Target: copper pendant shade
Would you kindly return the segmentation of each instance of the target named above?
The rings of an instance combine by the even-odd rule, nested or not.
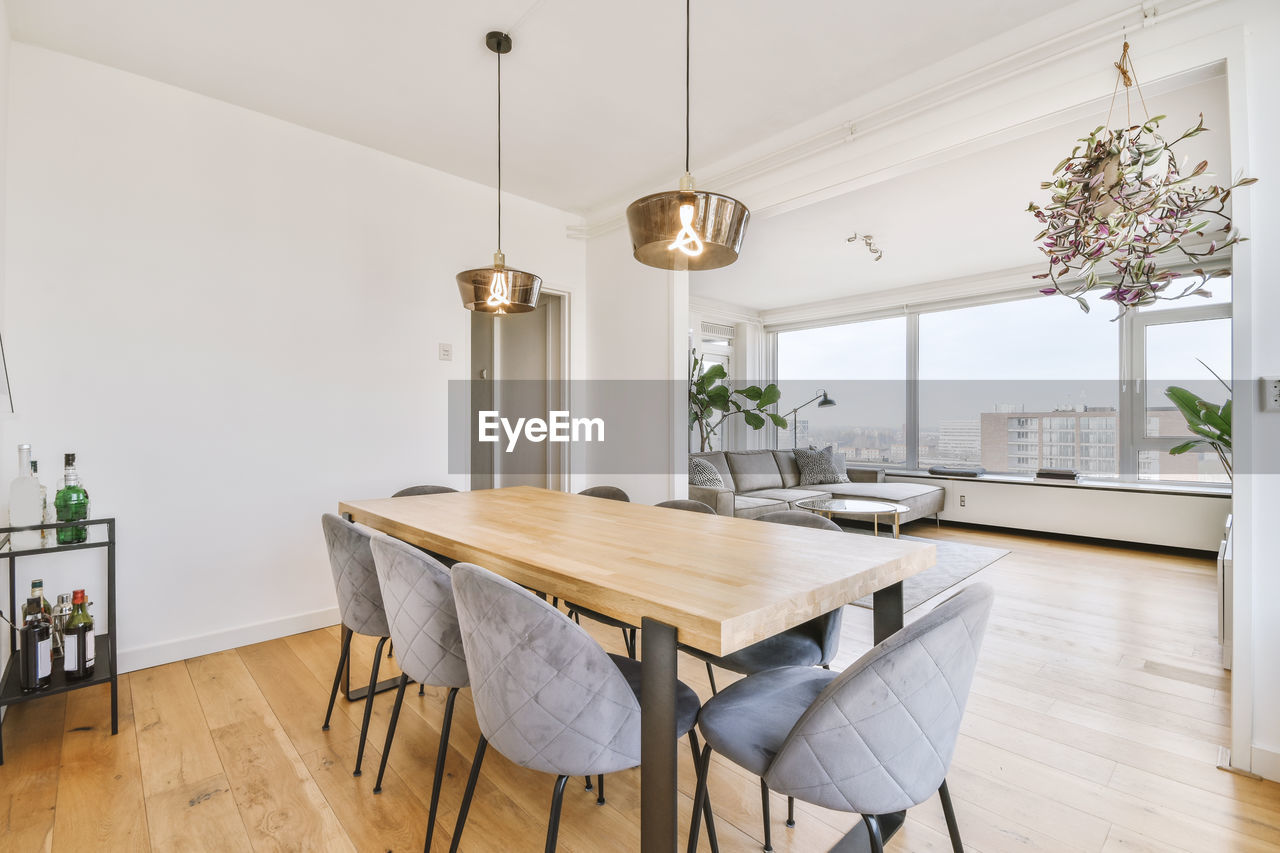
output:
[[[691,49],[690,0],[686,0],[686,107],[685,172],[678,189],[645,196],[631,203],[626,212],[634,256],[641,263],[661,269],[698,271],[720,268],[736,262],[751,213],[742,202],[723,194],[696,190],[689,169],[690,130],[690,53]]]
[[[455,276],[464,307],[468,310],[498,316],[530,312],[536,308],[542,282],[541,278],[529,272],[508,268],[501,250],[501,57],[512,50],[512,41],[509,35],[494,30],[486,35],[485,44],[497,57],[497,240],[499,248],[494,255],[494,264],[489,267],[466,270]]]

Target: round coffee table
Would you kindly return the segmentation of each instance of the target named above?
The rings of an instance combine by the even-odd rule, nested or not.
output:
[[[891,514],[893,522],[893,537],[900,538],[899,525],[900,515],[909,511],[909,506],[891,502],[866,499],[840,498],[813,498],[796,501],[795,506],[818,514],[830,519],[834,516],[851,517],[872,516],[874,535],[878,536],[879,528],[879,516]]]

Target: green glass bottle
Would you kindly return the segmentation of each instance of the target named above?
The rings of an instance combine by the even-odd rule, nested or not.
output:
[[[92,677],[94,670],[96,640],[93,621],[88,611],[88,602],[84,590],[75,590],[72,595],[72,613],[68,618],[64,628],[64,675],[69,680],[77,680]]]
[[[65,469],[63,486],[56,492],[55,503],[56,514],[58,522],[69,522],[83,520],[89,518],[89,497],[86,490],[81,486],[75,465],[76,455],[68,452],[65,456]],[[63,545],[81,543],[87,541],[87,528],[82,527],[57,528],[57,545]]]

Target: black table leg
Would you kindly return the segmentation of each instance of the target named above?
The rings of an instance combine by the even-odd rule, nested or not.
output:
[[[641,659],[643,663],[641,693],[642,728],[641,801],[641,850],[645,853],[674,853],[678,844],[677,758],[675,699],[677,679],[676,632],[672,626],[646,617],[641,620]]]
[[[873,596],[873,641],[879,644],[902,628],[904,623],[903,596],[902,582],[898,582],[875,592]],[[860,820],[828,853],[869,853],[872,847],[866,826]],[[905,822],[905,812],[877,815],[883,842],[887,842]]]

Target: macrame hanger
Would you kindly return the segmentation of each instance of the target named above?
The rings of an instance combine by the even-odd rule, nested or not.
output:
[[[1126,117],[1127,125],[1132,127],[1130,88],[1136,88],[1145,117],[1150,122],[1150,116],[1130,55],[1130,45],[1127,39],[1127,30],[1123,36],[1124,40],[1120,60],[1112,64],[1117,70],[1116,81],[1106,123],[1109,129],[1120,84],[1124,83],[1126,99]]]

